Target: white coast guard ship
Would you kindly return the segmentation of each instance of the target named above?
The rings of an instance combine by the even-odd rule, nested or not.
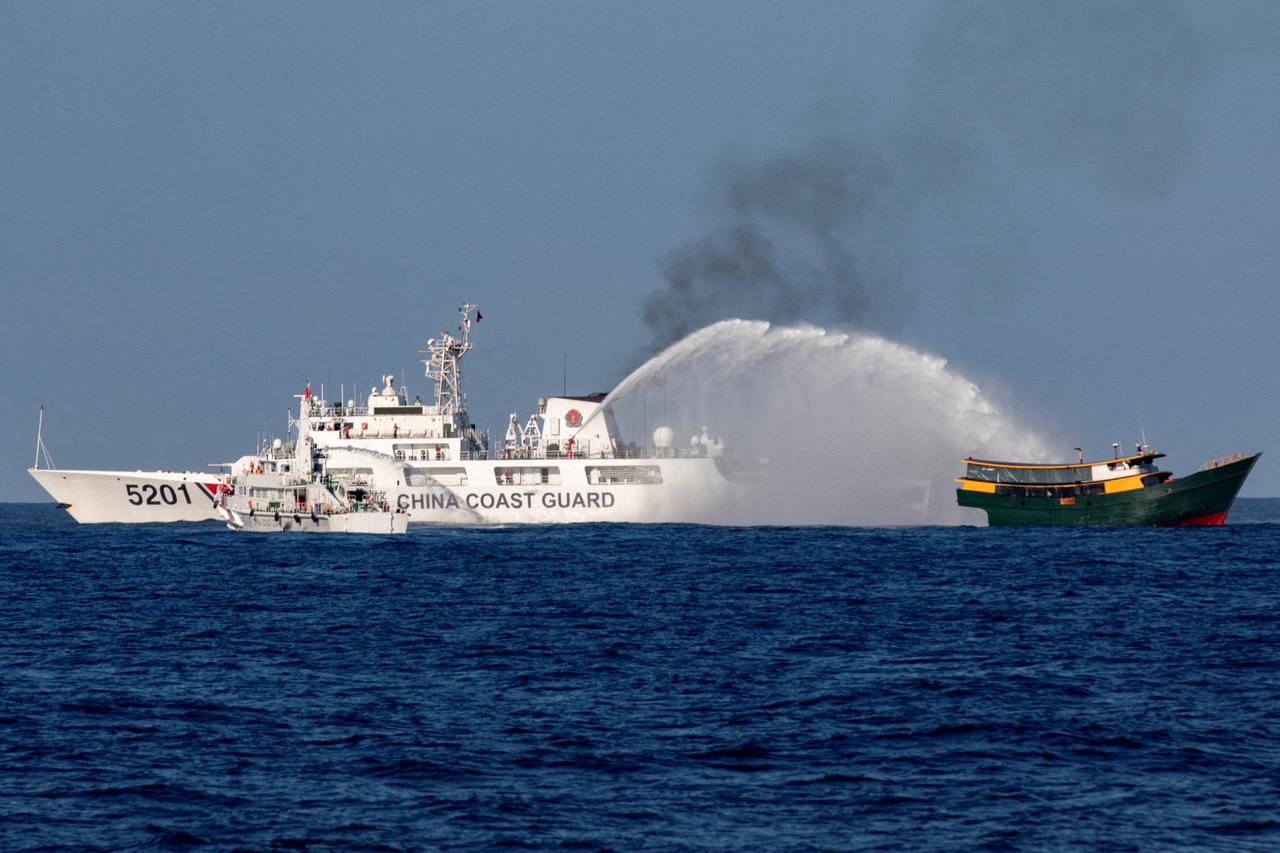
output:
[[[243,517],[251,500],[255,520],[262,513],[302,522],[316,504],[333,507],[335,497],[347,501],[369,494],[413,523],[673,522],[710,519],[732,482],[742,476],[705,430],[684,448],[675,447],[673,430],[659,426],[650,448],[624,442],[603,395],[545,397],[525,423],[512,413],[502,446],[491,452],[487,437],[469,423],[459,362],[473,347],[470,337],[476,305],[461,306],[460,338],[444,333],[427,341],[425,372],[434,389],[434,403],[408,402],[406,389],[396,390],[393,376],[383,376],[383,388],[374,387],[362,407],[353,400],[332,402],[312,395],[309,385],[290,424],[295,440],[275,444],[237,462],[226,480],[210,475],[185,475],[202,481],[207,502],[190,510],[195,518],[226,518],[214,504],[223,502]],[[117,472],[31,472],[80,521],[167,521],[177,506],[115,501],[113,509],[89,508],[125,485],[162,487],[168,482],[156,471],[127,482]],[[228,499],[218,498],[223,487],[231,489]],[[82,475],[74,479],[56,479],[66,473]]]
[[[345,471],[355,471],[367,464],[372,469],[386,467],[379,455],[355,448],[336,448],[321,456],[312,454],[308,460],[283,454],[283,443],[276,439],[270,452],[240,459],[241,473],[229,479],[228,487],[219,492],[216,509],[231,531],[279,532],[405,533],[409,514],[390,506],[385,491],[378,488],[379,478],[357,473],[339,477],[327,470],[329,464]],[[386,468],[388,478],[398,473],[394,468]]]

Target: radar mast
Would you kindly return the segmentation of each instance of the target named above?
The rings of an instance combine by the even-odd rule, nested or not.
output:
[[[461,317],[459,328],[461,339],[456,339],[447,332],[442,332],[438,338],[428,339],[425,350],[419,351],[428,354],[429,358],[422,361],[425,366],[425,375],[435,386],[435,413],[465,422],[466,410],[466,398],[461,383],[460,360],[473,346],[469,339],[472,324],[471,313],[477,309],[477,305],[467,303],[459,307]]]

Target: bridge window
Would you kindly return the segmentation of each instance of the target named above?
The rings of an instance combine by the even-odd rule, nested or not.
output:
[[[556,466],[506,466],[494,468],[497,485],[516,485],[520,486],[537,485],[557,485],[561,483],[560,469]]]
[[[616,465],[608,466],[586,466],[587,479],[590,484],[612,485],[617,484],[655,485],[663,483],[661,468],[656,465],[634,465],[630,466]]]
[[[410,468],[409,479],[409,485],[422,486],[434,483],[446,486],[466,486],[469,482],[467,471],[464,467],[440,466],[427,466]]]

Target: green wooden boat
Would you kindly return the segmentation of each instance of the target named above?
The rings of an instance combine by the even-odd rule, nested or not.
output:
[[[1207,462],[1193,475],[1177,478],[1154,462],[1165,455],[1142,447],[1136,455],[1100,461],[1042,465],[991,461],[966,458],[966,474],[956,479],[958,505],[986,511],[989,525],[1075,525],[1214,526],[1224,524],[1236,496],[1260,455],[1237,454]]]

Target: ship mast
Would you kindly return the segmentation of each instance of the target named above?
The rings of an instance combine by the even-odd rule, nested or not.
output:
[[[435,413],[450,417],[457,421],[460,417],[465,421],[466,407],[465,394],[461,386],[460,360],[473,346],[469,339],[472,321],[470,315],[478,306],[468,303],[459,307],[461,318],[459,329],[462,339],[456,339],[447,332],[442,332],[439,338],[428,339],[426,350],[419,351],[431,356],[421,362],[425,365],[425,375],[435,386]]]
[[[43,407],[41,404],[39,411],[35,453],[34,470],[39,470],[42,455],[46,466],[50,470],[56,470],[56,466],[53,461],[42,438],[43,413]]]

